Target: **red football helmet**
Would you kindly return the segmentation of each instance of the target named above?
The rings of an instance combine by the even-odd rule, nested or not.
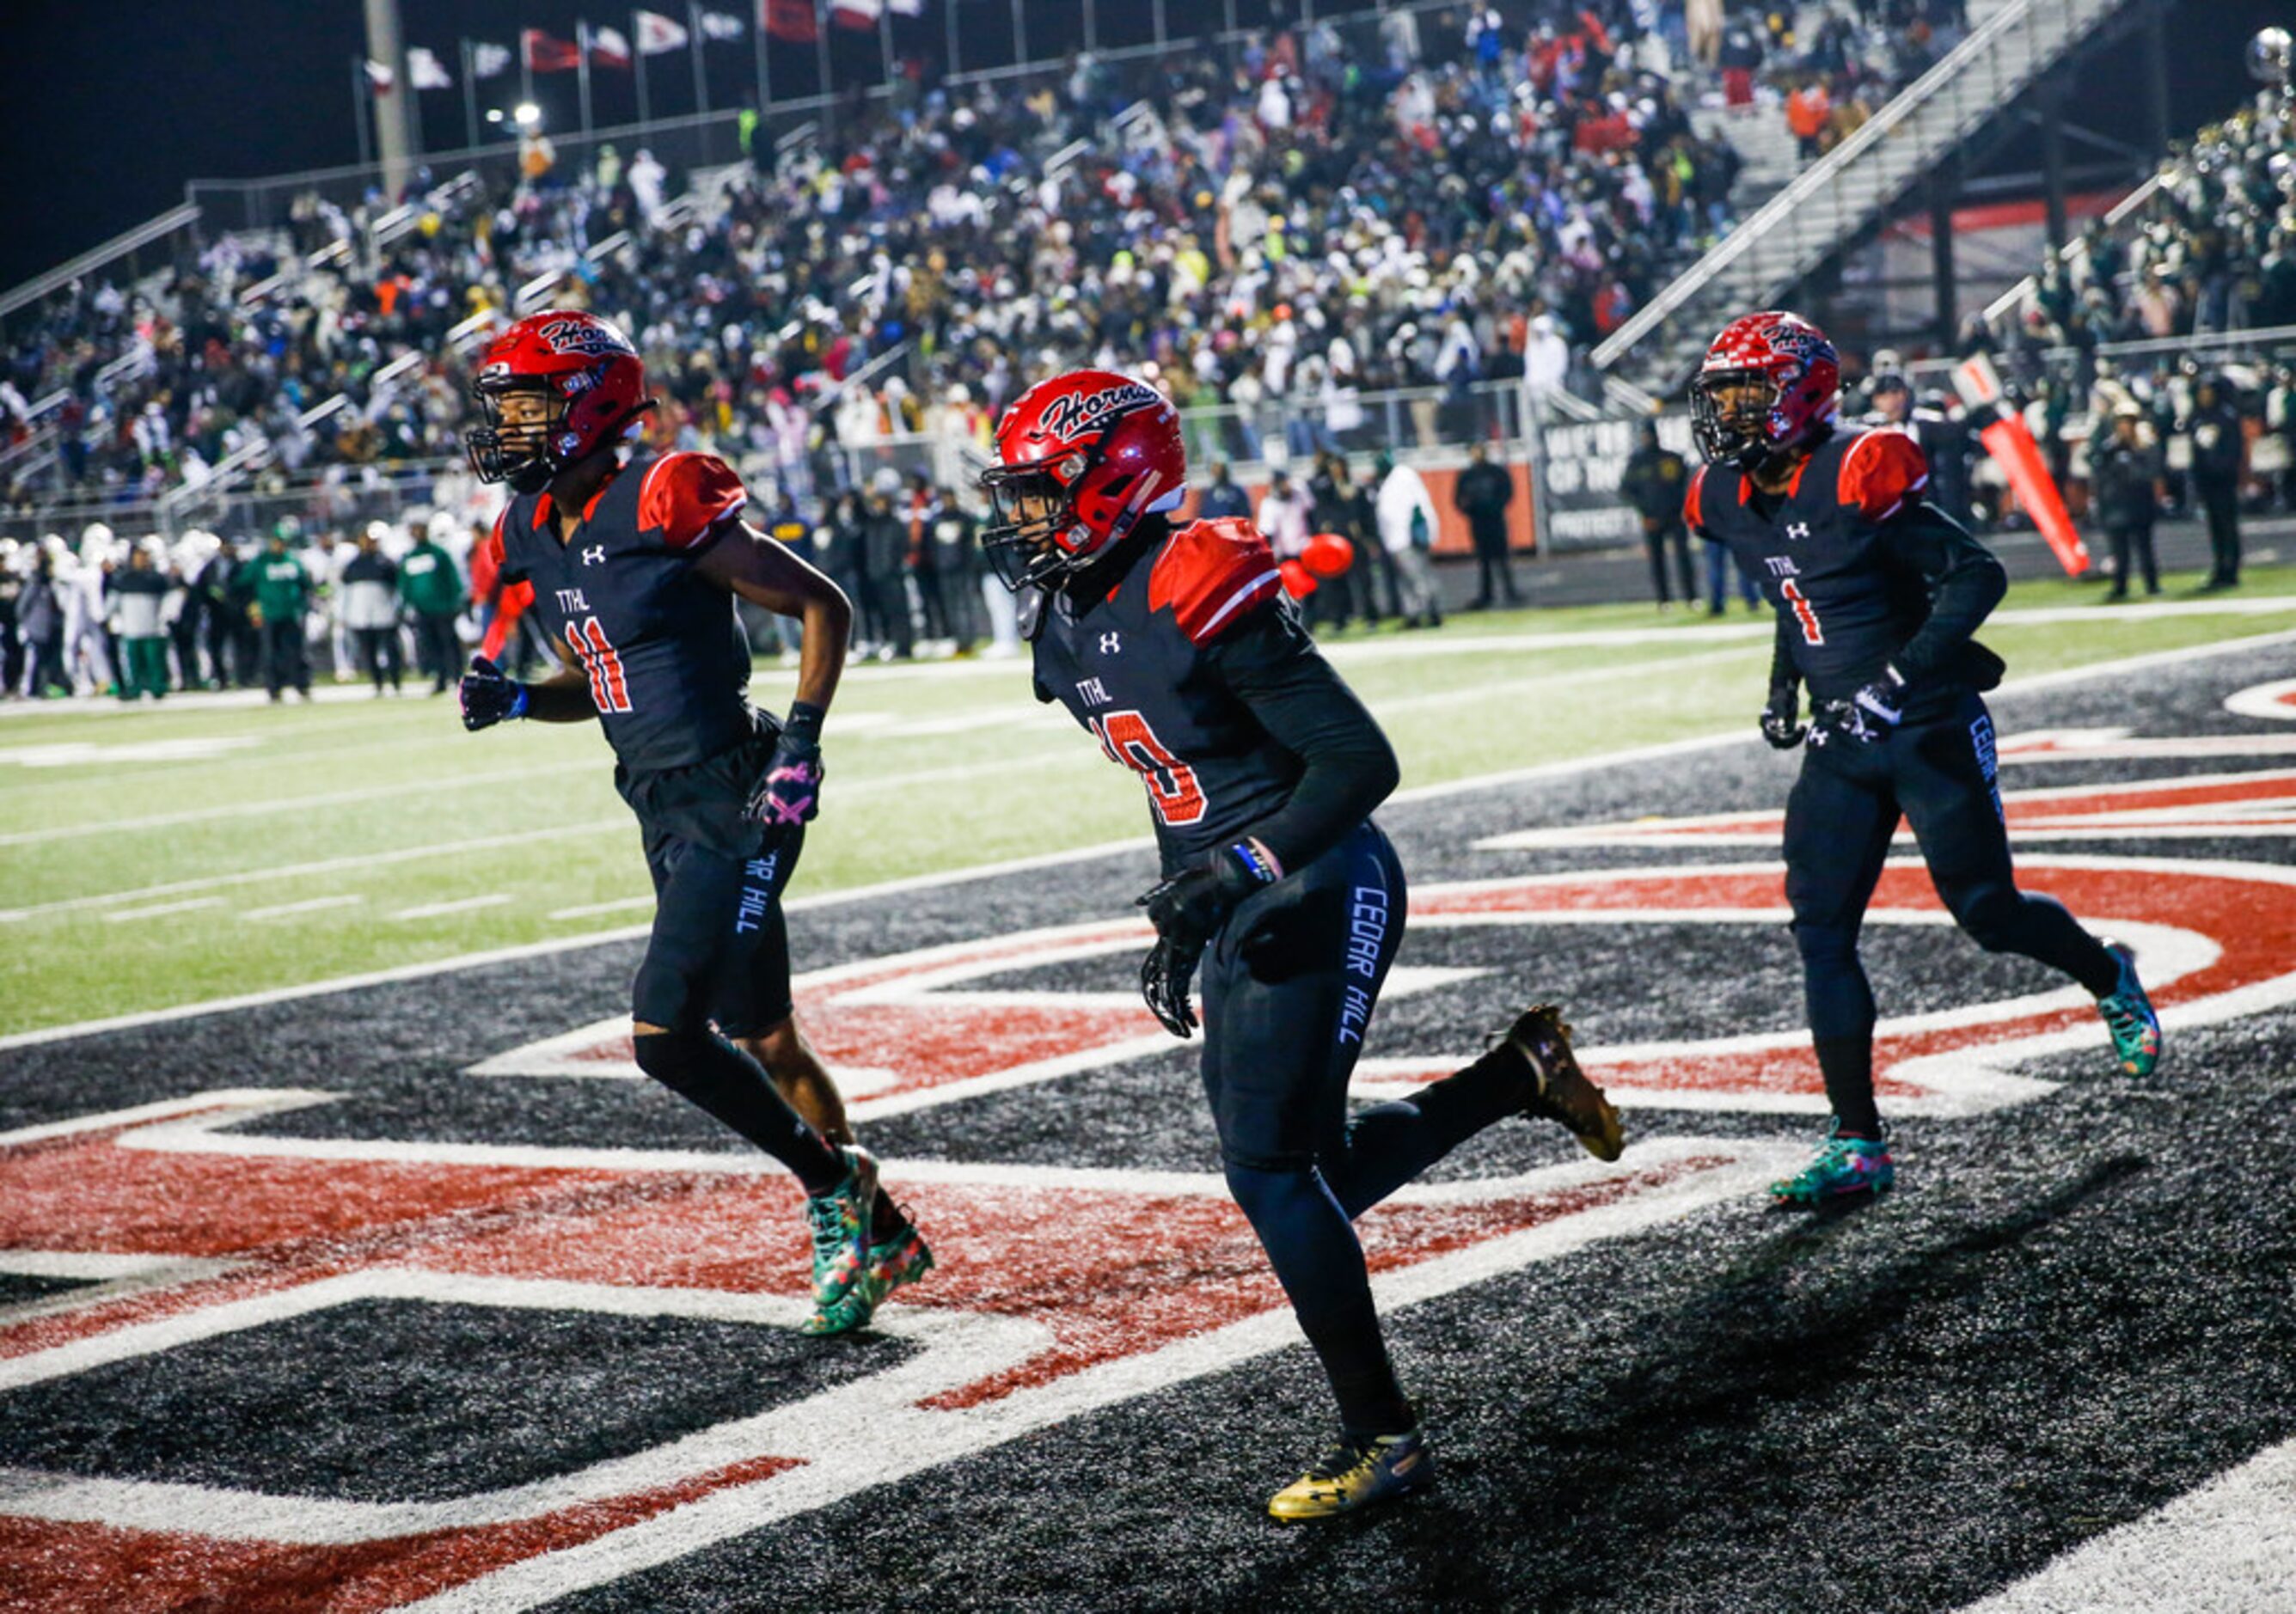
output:
[[[998,463],[983,471],[979,481],[991,501],[992,519],[980,534],[980,544],[1007,586],[1016,591],[1072,573],[1128,535],[1143,515],[1175,509],[1185,497],[1185,456],[1176,408],[1144,381],[1109,371],[1084,369],[1044,381],[1029,389],[1006,411],[996,431]]]
[[[481,356],[472,389],[484,422],[465,434],[471,464],[482,481],[508,481],[520,493],[537,492],[563,468],[615,443],[653,401],[647,397],[644,365],[633,345],[613,325],[586,312],[549,309],[519,320],[493,340]],[[518,392],[536,393],[551,403],[543,422],[504,424],[500,407],[504,396]]]
[[[1694,430],[1701,449],[1710,462],[1734,462],[1751,471],[1765,460],[1809,447],[1831,431],[1838,413],[1840,364],[1837,349],[1816,326],[1787,311],[1764,311],[1734,320],[1713,340],[1691,386]],[[1734,398],[1726,406],[1716,394],[1751,384],[1767,389],[1767,404]]]

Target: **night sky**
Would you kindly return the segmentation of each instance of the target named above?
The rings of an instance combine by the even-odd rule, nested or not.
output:
[[[227,4],[134,0],[20,0],[9,8],[6,52],[0,53],[0,154],[9,186],[0,241],[0,287],[19,283],[182,201],[184,182],[198,176],[251,176],[354,162],[358,155],[349,85],[351,61],[365,42],[358,0],[230,0]],[[2286,18],[2289,0],[2184,0],[2172,29],[2177,118],[2180,129],[2222,113],[2246,90],[2241,52],[2255,29]],[[570,0],[400,0],[406,43],[431,47],[459,74],[455,43],[463,36],[513,45],[521,27],[540,27],[569,38],[578,15],[630,32],[629,12]],[[966,65],[990,65],[1010,54],[1009,0],[930,0],[916,37],[938,54],[947,4],[963,5]],[[2120,50],[2084,86],[2092,121],[2127,130],[2137,97],[2133,53]],[[748,40],[709,51],[713,102],[739,105],[755,84]],[[655,57],[650,78],[657,116],[690,112],[693,98],[686,55]],[[1081,36],[1076,0],[1027,0],[1031,46]],[[424,94],[422,108],[431,148],[463,143],[460,90]],[[633,120],[636,102],[627,74],[594,74],[599,124]],[[1137,0],[1098,0],[1104,38],[1146,31],[1149,7]],[[838,76],[875,77],[874,37],[841,35]],[[776,88],[811,89],[811,49],[788,48],[775,59]],[[554,128],[574,125],[574,77],[542,81]],[[1218,0],[1168,0],[1173,29],[1218,12]],[[514,74],[482,86],[481,105],[513,100]],[[1284,0],[1241,0],[1247,20]],[[750,12],[750,0],[714,0],[717,9]],[[653,8],[683,18],[682,2]]]

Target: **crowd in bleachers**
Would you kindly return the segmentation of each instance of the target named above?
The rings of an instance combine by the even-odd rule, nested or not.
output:
[[[67,387],[72,398],[55,414],[62,478],[82,497],[122,502],[201,478],[260,438],[275,473],[453,454],[465,410],[447,332],[545,273],[564,273],[554,299],[593,307],[634,329],[664,401],[659,437],[761,458],[806,484],[809,447],[908,431],[971,436],[1027,381],[1054,365],[1111,359],[1149,371],[1184,405],[1240,410],[1225,446],[1248,456],[1261,445],[1263,411],[1308,404],[1310,438],[1351,430],[1365,390],[1513,377],[1551,344],[1567,368],[1724,226],[1734,153],[1691,132],[1673,53],[1627,0],[1521,0],[1427,17],[1391,13],[1369,58],[1323,25],[1119,68],[1083,61],[1056,81],[942,91],[920,86],[837,121],[830,139],[729,188],[720,205],[662,222],[679,185],[644,152],[537,168],[530,182],[456,194],[372,253],[365,229],[390,199],[347,211],[311,199],[299,204],[288,243],[226,238],[157,291],[84,283],[11,338],[0,414]],[[408,351],[424,362],[384,389],[373,379]],[[592,260],[586,250],[627,228],[633,250]],[[900,361],[840,391],[845,379],[896,348]],[[339,241],[348,250],[310,271],[301,260]],[[350,404],[315,422],[302,417],[340,394]]]

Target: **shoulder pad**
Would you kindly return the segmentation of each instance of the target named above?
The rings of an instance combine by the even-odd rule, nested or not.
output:
[[[1238,517],[1193,522],[1172,531],[1152,564],[1149,584],[1149,606],[1152,613],[1169,607],[1180,628],[1194,644],[1205,644],[1282,596],[1280,570],[1265,537],[1250,521]]]
[[[1685,489],[1684,512],[1685,525],[1691,528],[1702,530],[1702,491],[1710,466],[1702,463],[1692,475]]]
[[[660,531],[666,545],[674,551],[696,547],[718,524],[741,510],[748,500],[739,476],[718,456],[696,452],[678,452],[663,455],[644,470],[639,496],[638,525],[642,532]]]
[[[1838,494],[1842,507],[1857,509],[1869,521],[1880,523],[1916,500],[1930,478],[1926,459],[1915,438],[1900,428],[1891,427],[1866,430],[1847,446],[1839,463]]]

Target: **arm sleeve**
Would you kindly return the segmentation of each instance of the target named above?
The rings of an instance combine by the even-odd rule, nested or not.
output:
[[[1917,684],[1952,667],[1975,631],[2002,598],[2007,586],[2005,571],[1991,552],[1942,511],[1925,502],[1913,506],[1884,529],[1890,552],[1901,563],[1918,570],[1930,585],[1932,597],[1929,617],[1891,661],[1909,683]]]
[[[1286,610],[1259,612],[1207,652],[1213,668],[1275,741],[1301,760],[1305,769],[1283,806],[1249,830],[1287,870],[1300,868],[1333,847],[1393,791],[1400,775],[1394,752],[1375,721]]]
[[[1776,612],[1772,660],[1768,684],[1772,691],[1798,688],[1800,679],[1793,657],[1792,642],[1796,629],[1790,613],[1782,610]]]

